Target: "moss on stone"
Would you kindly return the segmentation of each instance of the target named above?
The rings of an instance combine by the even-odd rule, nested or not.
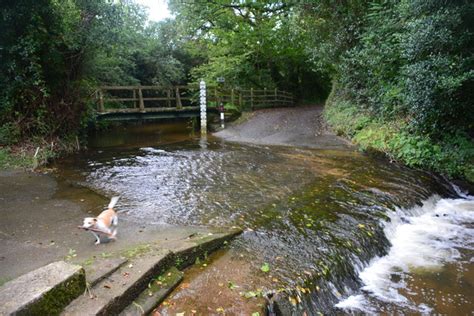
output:
[[[27,309],[22,310],[17,313],[17,315],[59,315],[64,308],[66,306],[73,300],[84,292],[86,287],[85,271],[82,268],[79,272],[74,274],[67,280],[44,295],[34,304],[29,305]]]

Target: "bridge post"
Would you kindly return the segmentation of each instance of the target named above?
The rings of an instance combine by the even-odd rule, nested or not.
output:
[[[250,96],[251,109],[253,112],[254,106],[254,90],[252,87],[250,93],[251,93]]]
[[[207,116],[206,109],[207,111],[206,94],[206,85],[205,83],[202,79],[200,82],[200,108],[201,128],[201,134],[203,135],[207,134]]]
[[[99,112],[105,112],[104,103],[104,98],[102,89],[100,89],[99,92]]]
[[[241,113],[243,109],[242,91],[240,89],[238,92],[239,108]]]
[[[133,91],[133,100],[134,98],[133,104],[134,108],[137,108],[136,95],[136,91],[135,89],[131,90]]]
[[[140,113],[141,112],[145,112],[144,102],[143,97],[142,89],[140,87],[138,90],[139,102]]]
[[[175,91],[176,97],[176,105],[177,109],[181,109],[182,108],[182,104],[179,90],[179,87],[176,87]]]

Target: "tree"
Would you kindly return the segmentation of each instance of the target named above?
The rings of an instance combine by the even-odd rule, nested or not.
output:
[[[323,72],[314,71],[310,65],[304,43],[305,38],[298,28],[298,20],[294,10],[294,5],[286,2],[262,1],[255,2],[251,1],[232,2],[228,1],[185,2],[179,1],[170,1],[170,6],[176,15],[182,31],[190,41],[191,51],[206,61],[192,71],[194,81],[203,78],[212,82],[218,77],[225,77],[227,82],[243,87],[278,88],[295,92],[301,97],[309,90],[313,93],[307,97],[324,97],[327,92],[328,83]]]

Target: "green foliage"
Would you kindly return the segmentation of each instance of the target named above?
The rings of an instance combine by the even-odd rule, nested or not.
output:
[[[26,153],[25,152],[13,153],[10,148],[6,147],[0,149],[0,169],[28,168],[32,168],[34,165],[33,156]]]
[[[190,69],[180,61],[187,59],[187,55],[182,53],[181,44],[178,40],[171,40],[175,35],[175,27],[171,21],[146,25],[146,14],[143,8],[129,1],[41,0],[9,0],[1,2],[0,37],[0,85],[0,144],[12,144],[37,138],[52,139],[59,136],[75,135],[86,126],[95,106],[90,97],[98,84],[153,84],[168,85],[182,83]]]
[[[345,99],[381,119],[397,120],[401,117],[407,118],[411,129],[415,132],[427,134],[434,139],[443,137],[444,133],[455,133],[459,130],[467,132],[473,127],[474,111],[469,110],[474,91],[474,80],[472,43],[474,31],[471,21],[474,16],[474,4],[463,1],[446,1],[405,0],[401,1],[366,2],[365,15],[360,19],[364,21],[358,32],[354,33],[353,45],[338,54],[335,78],[338,82],[340,101]],[[333,43],[336,52],[340,43]]]
[[[0,145],[10,145],[17,142],[19,139],[20,135],[20,131],[17,125],[16,125],[12,123],[5,123],[4,125],[0,126]]]
[[[310,45],[316,59],[331,65],[335,84],[326,111],[328,121],[338,133],[348,135],[364,149],[371,148],[384,152],[393,158],[413,167],[421,167],[445,173],[451,176],[462,176],[472,179],[474,112],[471,108],[474,90],[474,55],[472,49],[474,38],[474,3],[467,1],[388,0],[384,1],[355,1],[350,4],[335,4],[336,8],[327,0],[304,10],[306,19],[316,21],[314,39],[326,40],[321,49],[316,41]],[[337,17],[341,19],[335,22],[335,34],[328,31],[327,23]],[[341,29],[352,31],[340,36]]]
[[[373,119],[369,114],[365,113],[356,107],[345,101],[338,101],[335,104],[334,95],[333,95],[335,88],[333,88],[333,91],[328,99],[326,103],[326,108],[324,114],[326,120],[338,135],[344,135],[352,138],[362,129],[370,124]],[[347,121],[347,124],[342,123]]]
[[[242,87],[277,88],[294,92],[297,96],[305,98],[325,98],[329,90],[326,72],[321,70],[316,70],[311,67],[310,56],[306,48],[306,25],[301,25],[299,17],[294,8],[298,5],[292,2],[252,1],[231,2],[227,1],[196,1],[192,2],[170,1],[171,8],[176,15],[176,19],[185,37],[190,39],[187,43],[187,50],[203,62],[192,69],[192,79],[196,81],[202,78],[209,82],[215,82],[217,77],[224,77],[229,85]]]
[[[426,135],[412,132],[408,123],[401,121],[392,122],[382,121],[369,116],[356,106],[347,102],[339,102],[332,100],[325,110],[325,116],[330,124],[338,133],[349,137],[364,150],[374,149],[384,153],[392,159],[399,161],[411,167],[428,169],[445,174],[451,177],[462,177],[474,183],[473,171],[474,167],[474,144],[468,136],[461,132],[454,134],[446,134],[440,139],[436,141]]]

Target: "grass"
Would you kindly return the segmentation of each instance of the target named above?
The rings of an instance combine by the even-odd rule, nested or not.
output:
[[[34,169],[47,163],[63,154],[72,152],[77,150],[77,143],[75,139],[69,140],[59,139],[57,138],[51,141],[45,141],[47,140],[37,138],[33,140],[27,141],[13,145],[6,145],[4,146],[0,145],[0,169]]]
[[[34,153],[30,155],[26,151],[15,152],[9,147],[2,147],[0,150],[0,169],[1,169],[32,168],[34,167]]]
[[[363,150],[382,152],[390,158],[411,167],[419,168],[434,171],[445,175],[451,178],[462,178],[474,184],[474,144],[468,136],[461,133],[446,135],[435,141],[426,135],[422,135],[411,132],[407,123],[403,120],[382,121],[346,101],[331,100],[327,104],[324,114],[327,121],[336,133],[349,138]]]

